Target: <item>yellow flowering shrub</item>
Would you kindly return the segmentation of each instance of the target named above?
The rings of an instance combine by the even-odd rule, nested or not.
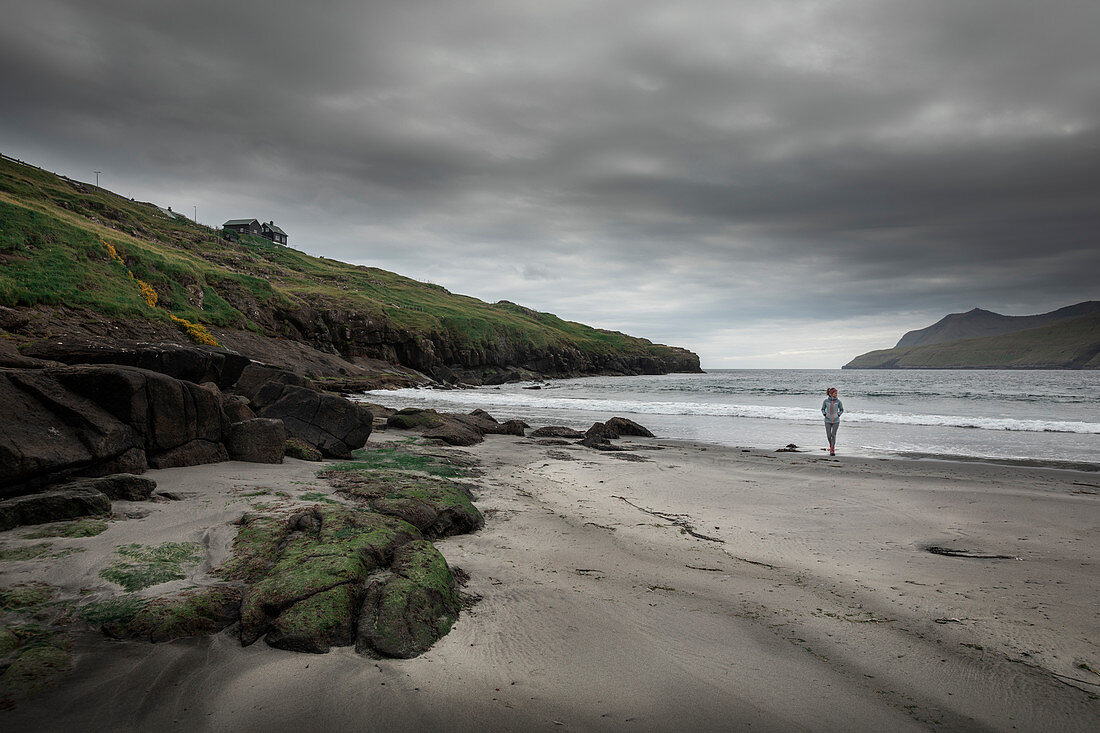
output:
[[[136,281],[140,289],[141,295],[149,307],[155,307],[158,300],[158,295],[155,289],[147,283],[139,279]]]
[[[171,320],[187,333],[188,337],[194,342],[202,345],[221,346],[219,342],[209,333],[205,327],[199,324],[192,323],[186,320],[170,314]]]
[[[125,264],[122,258],[119,254],[116,249],[111,243],[104,241],[104,244],[109,256],[109,259],[125,266]]]

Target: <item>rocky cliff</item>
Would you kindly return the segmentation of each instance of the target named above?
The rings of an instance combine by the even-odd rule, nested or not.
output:
[[[571,322],[505,301],[491,304],[372,267],[348,265],[245,235],[232,237],[147,205],[0,156],[0,308],[0,329],[16,344],[67,336],[163,340],[171,333],[205,344],[220,343],[257,359],[283,361],[286,367],[305,360],[316,377],[358,377],[350,363],[377,362],[418,371],[442,382],[484,383],[535,375],[557,377],[597,374],[653,374],[699,370],[699,358],[689,351]]]

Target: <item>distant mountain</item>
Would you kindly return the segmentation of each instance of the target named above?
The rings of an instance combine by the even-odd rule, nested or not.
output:
[[[934,368],[981,369],[1100,369],[1100,303],[1091,301],[1037,316],[1009,317],[976,309],[968,313],[949,316],[929,328],[907,333],[895,348],[874,351],[858,356],[842,368],[849,369]],[[934,339],[939,334],[964,332],[968,322],[975,328],[992,328],[1021,323],[1035,323],[1038,318],[1041,325],[988,336],[927,342],[906,346],[902,344],[911,336],[924,335]],[[1061,318],[1050,318],[1063,313]]]
[[[995,336],[1029,329],[1077,317],[1100,314],[1100,301],[1087,301],[1042,314],[1026,316],[1007,316],[978,308],[967,312],[950,314],[931,326],[908,332],[897,342],[896,348],[917,346],[940,343],[962,339]]]

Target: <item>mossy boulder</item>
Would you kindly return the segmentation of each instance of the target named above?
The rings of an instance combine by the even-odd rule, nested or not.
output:
[[[315,653],[325,653],[333,646],[348,646],[355,642],[355,624],[362,597],[361,587],[357,584],[346,583],[315,594],[283,611],[271,625],[265,640],[272,647],[300,652]]]
[[[484,518],[478,509],[473,505],[470,490],[464,485],[444,479],[433,479],[409,476],[392,475],[384,479],[385,495],[369,499],[369,505],[375,512],[398,517],[415,526],[427,537],[436,538],[476,531],[484,526]]]
[[[403,545],[395,555],[390,577],[372,582],[368,588],[359,618],[356,648],[361,652],[400,658],[411,658],[423,653],[450,630],[462,606],[454,577],[444,558],[429,541],[420,540]]]
[[[108,514],[111,509],[110,499],[100,491],[77,487],[52,490],[0,500],[0,531],[23,525],[40,524],[79,517]]]
[[[235,622],[239,616],[243,590],[228,586],[210,586],[203,588],[187,589],[177,594],[152,599],[145,603],[130,617],[111,621],[101,626],[104,633],[119,638],[143,639],[152,642],[161,642],[182,638],[214,634]]]
[[[0,589],[0,610],[19,610],[33,608],[49,602],[58,593],[58,588],[49,584],[37,582],[32,582]]]
[[[28,698],[38,694],[52,686],[72,669],[72,659],[70,653],[59,645],[44,644],[24,648],[21,652],[0,676],[0,709],[14,705],[16,701]]]
[[[286,518],[267,515],[246,514],[238,521],[239,529],[233,542],[230,556],[214,573],[225,580],[239,580],[248,583],[255,582],[267,574],[277,561],[290,531]]]
[[[398,519],[354,508],[335,505],[317,505],[292,517],[288,522],[290,532],[278,558],[267,574],[248,589],[242,606],[240,631],[242,643],[250,644],[271,630],[279,631],[269,642],[278,643],[293,626],[289,621],[281,627],[277,623],[280,617],[294,606],[341,585],[361,585],[369,574],[388,565],[398,547],[421,536],[416,528]],[[303,617],[312,613],[322,626],[337,628],[343,622],[338,619],[320,619],[325,610],[338,614],[346,613],[347,606],[336,602],[324,603],[319,599],[296,614]]]
[[[286,456],[302,460],[311,461],[321,461],[323,456],[320,450],[300,439],[294,438],[286,439],[285,450]]]
[[[432,409],[405,408],[388,417],[386,421],[388,427],[399,429],[410,429],[430,427],[441,425],[445,422],[443,417],[436,411]]]

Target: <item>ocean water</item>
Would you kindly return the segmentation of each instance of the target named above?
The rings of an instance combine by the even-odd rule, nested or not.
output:
[[[846,410],[838,436],[839,455],[942,457],[1007,461],[1069,462],[1100,466],[1100,371],[852,370],[712,370],[707,373],[628,377],[594,377],[461,390],[411,389],[372,391],[362,398],[393,407],[430,407],[445,411],[484,409],[500,420],[519,418],[534,426],[561,425],[582,429],[617,414],[635,420],[662,437],[733,446],[774,449],[791,443],[812,451],[827,446],[820,409],[826,386],[837,386]]]

